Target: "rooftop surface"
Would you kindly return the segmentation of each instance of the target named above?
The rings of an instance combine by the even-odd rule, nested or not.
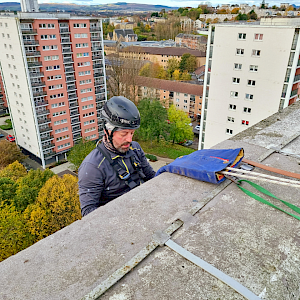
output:
[[[182,219],[185,223],[171,236],[171,240],[233,278],[262,299],[278,300],[289,299],[299,299],[300,265],[300,222],[284,213],[261,203],[242,193],[234,183],[218,185],[203,182],[175,174],[164,173],[91,213],[87,216],[0,263],[1,282],[0,287],[0,299],[6,300],[43,299],[71,300],[80,299],[90,292],[119,268],[124,265],[151,241],[154,232],[165,230],[177,219]],[[101,298],[109,300],[152,299],[246,299],[231,288],[202,269],[184,258],[167,246],[157,248],[123,278],[109,289]],[[262,160],[263,164],[300,174],[299,158],[300,152],[299,142],[300,124],[300,100],[284,110],[257,124],[236,136],[215,146],[215,148],[223,149],[244,147],[246,158],[257,162],[272,146],[293,152],[293,156],[275,152]],[[299,206],[300,189],[263,182],[258,183],[280,198]],[[186,212],[196,205],[203,208],[193,217],[187,218]],[[213,192],[217,195],[207,202],[207,197]],[[256,167],[255,172],[271,174]],[[286,147],[282,147],[290,138],[294,137]]]

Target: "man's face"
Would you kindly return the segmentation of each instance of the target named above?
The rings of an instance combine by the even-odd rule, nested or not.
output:
[[[113,143],[115,147],[118,151],[122,153],[126,153],[128,151],[132,141],[132,137],[135,131],[135,130],[130,129],[126,129],[126,130],[115,131],[113,134]]]

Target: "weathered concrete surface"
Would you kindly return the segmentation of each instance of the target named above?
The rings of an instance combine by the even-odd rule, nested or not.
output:
[[[167,228],[179,212],[187,211],[217,186],[173,174],[164,173],[140,187],[102,207],[80,220],[0,263],[0,300],[42,299],[69,300],[80,299],[125,263],[150,242],[153,232]],[[264,300],[299,299],[300,265],[300,222],[293,218],[268,206],[262,204],[242,193],[234,184],[231,184],[195,215],[195,222],[178,230],[172,237],[174,241],[235,279]],[[218,280],[165,246],[157,249],[119,282],[103,295],[101,299],[116,300],[143,299],[244,299],[240,295]],[[247,140],[247,133],[243,132],[244,136],[223,142],[214,148],[245,148],[245,158],[255,160],[267,150],[267,146]],[[300,169],[297,158],[273,153],[263,163],[282,169],[299,173]],[[299,205],[300,189],[265,183],[260,184],[282,199]],[[294,133],[293,127],[284,133],[287,137]],[[286,210],[280,203],[271,201]],[[295,118],[290,113],[285,118]]]

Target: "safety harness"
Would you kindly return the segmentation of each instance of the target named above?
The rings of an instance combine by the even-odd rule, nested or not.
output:
[[[118,159],[114,160],[111,157],[108,151],[105,147],[101,148],[100,149],[100,145],[97,145],[97,148],[103,155],[108,161],[112,167],[115,171],[119,179],[124,181],[127,186],[131,189],[132,189],[143,183],[146,176],[144,174],[139,163],[135,161],[133,153],[131,153],[130,157],[129,157],[135,173],[137,173],[139,178],[138,182],[134,181],[131,174],[128,169],[126,170],[121,164]]]

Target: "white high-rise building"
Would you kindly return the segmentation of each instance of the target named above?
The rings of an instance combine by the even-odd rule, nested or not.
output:
[[[214,24],[214,30],[210,27],[209,32],[203,98],[201,128],[199,138],[199,149],[208,148],[227,139],[284,108],[298,100],[300,96],[300,38],[299,33],[300,19],[264,18],[260,23],[226,24]]]

